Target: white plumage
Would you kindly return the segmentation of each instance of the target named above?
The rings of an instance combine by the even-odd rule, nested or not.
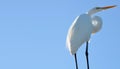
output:
[[[91,36],[91,34],[93,34],[97,32],[101,29],[102,25],[102,20],[99,16],[95,16],[93,17],[92,15],[103,10],[104,10],[115,7],[115,5],[113,6],[98,7],[96,7],[87,12],[87,14],[83,14],[79,16],[76,17],[76,18],[70,27],[67,35],[66,43],[69,50],[72,55],[74,55],[76,65],[76,69],[78,69],[77,60],[76,53],[79,48],[82,44],[86,42],[86,50],[85,54],[86,54],[87,65],[87,69],[89,69],[89,65],[88,54],[88,42]]]
[[[89,41],[91,34],[93,30],[92,20],[90,16],[87,14],[83,14],[77,17],[76,18],[75,20],[72,24],[68,32],[67,39],[67,46],[69,50],[72,55],[76,53],[77,50],[84,42]]]
[[[103,23],[101,18],[98,16],[94,16],[92,19],[93,31],[92,32],[93,34],[99,31],[102,27],[102,23]]]
[[[82,14],[82,15],[76,17],[76,18],[72,24],[68,32],[67,38],[67,42],[66,40],[67,44],[66,42],[68,48],[71,54],[74,55],[78,49],[84,42],[89,41],[91,35],[93,32],[93,34],[97,32],[101,29],[102,25],[102,19],[98,16],[94,16],[93,19],[90,15],[86,14]]]

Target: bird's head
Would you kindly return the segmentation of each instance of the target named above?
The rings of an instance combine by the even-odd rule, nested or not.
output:
[[[88,12],[89,15],[91,15],[101,11],[105,10],[116,7],[116,5],[112,5],[114,6],[108,6],[100,7],[96,7],[92,9],[89,11]]]

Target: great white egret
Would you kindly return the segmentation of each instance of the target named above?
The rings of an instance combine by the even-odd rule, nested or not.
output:
[[[89,65],[88,54],[88,42],[90,38],[91,34],[93,34],[97,32],[101,29],[102,25],[102,19],[98,16],[91,16],[94,14],[101,11],[111,8],[115,7],[115,5],[112,6],[98,7],[96,7],[92,9],[85,14],[83,14],[79,16],[76,17],[76,18],[70,27],[67,35],[66,43],[69,50],[72,55],[74,55],[76,65],[76,69],[78,69],[77,60],[77,58],[76,53],[78,49],[82,44],[86,42],[86,53],[85,51],[87,63],[87,68],[89,69]]]

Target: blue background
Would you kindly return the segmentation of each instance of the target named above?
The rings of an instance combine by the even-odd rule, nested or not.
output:
[[[120,36],[120,5],[119,7],[120,1],[118,0],[67,0],[1,0],[0,3],[0,69],[75,69],[74,57],[70,55],[70,54],[66,47],[66,38],[67,32],[69,27],[76,17],[77,16],[86,12],[90,9],[97,6],[117,5],[117,7],[115,8],[100,12],[94,15],[99,15],[103,20],[103,25],[102,30],[98,33],[92,36],[91,39],[89,46],[89,51],[90,69],[120,69]],[[83,46],[79,49],[77,53],[78,59],[79,69],[86,69],[86,65],[85,54],[84,55],[85,49],[85,44],[83,44]]]

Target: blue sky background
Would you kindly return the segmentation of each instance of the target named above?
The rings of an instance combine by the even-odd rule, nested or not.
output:
[[[0,69],[75,69],[75,65],[73,55],[72,57],[66,47],[66,37],[68,29],[72,22],[74,21],[75,17],[86,12],[90,9],[96,6],[119,5],[116,8],[97,13],[96,15],[99,15],[103,20],[103,25],[102,30],[98,33],[91,37],[91,41],[89,47],[89,51],[90,69],[120,69],[120,36],[120,4],[120,0],[69,0],[1,0],[0,3]],[[79,66],[79,69],[86,69],[86,63],[84,51],[85,51],[85,44],[83,44],[83,46],[79,49],[77,53]]]

